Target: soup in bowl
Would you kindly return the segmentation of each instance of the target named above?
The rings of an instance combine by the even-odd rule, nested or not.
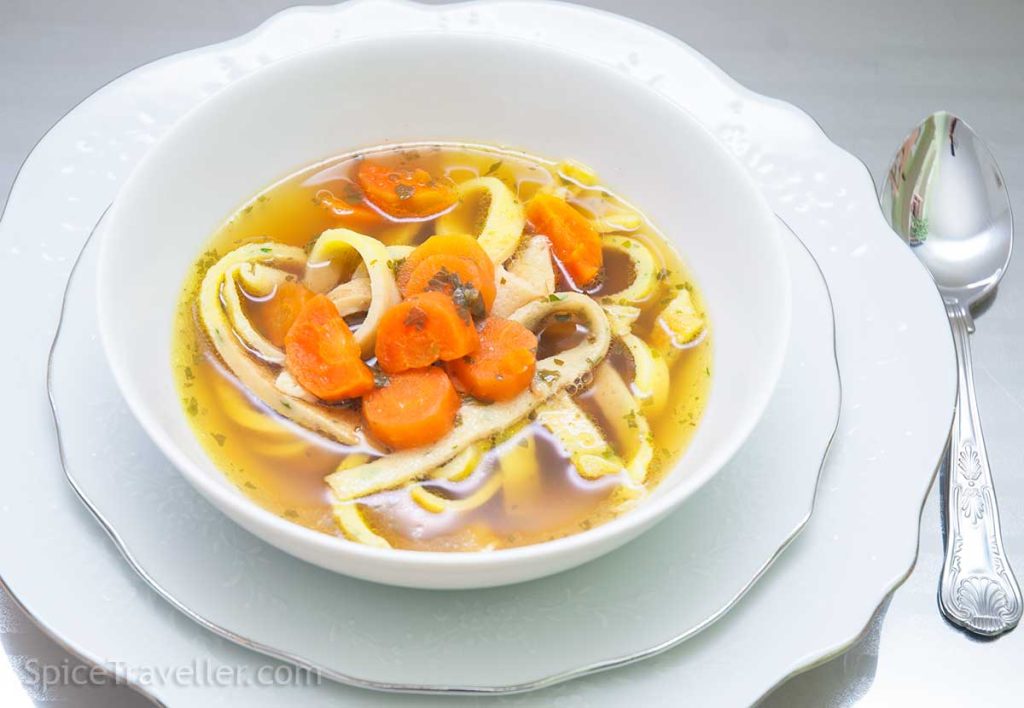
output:
[[[439,34],[365,40],[308,53],[267,67],[223,90],[182,120],[140,164],[112,208],[103,232],[99,296],[102,335],[110,363],[129,405],[153,439],[201,493],[238,523],[281,549],[330,569],[372,580],[419,587],[473,587],[527,580],[584,562],[625,542],[678,506],[729,460],[761,415],[778,376],[788,337],[789,277],[771,213],[743,172],[685,112],[620,73],[548,48],[518,41]]]

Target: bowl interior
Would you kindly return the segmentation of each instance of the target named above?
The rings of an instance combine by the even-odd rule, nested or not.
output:
[[[695,275],[706,298],[715,338],[712,393],[705,416],[682,463],[641,507],[607,526],[622,525],[678,502],[707,479],[736,451],[760,416],[777,379],[788,337],[789,278],[781,247],[768,206],[738,166],[688,114],[620,72],[541,46],[520,41],[442,34],[423,34],[359,41],[310,52],[270,66],[230,86],[192,112],[153,149],[127,183],[108,216],[100,258],[99,315],[106,353],[126,400],[153,439],[207,496],[258,523],[277,523],[237,491],[210,463],[194,438],[171,376],[171,322],[186,273],[218,225],[255,192],[308,164],[354,149],[388,143],[437,140],[501,145],[556,159],[570,157],[594,167],[605,182],[647,214],[678,250]],[[340,552],[353,545],[337,539]]]

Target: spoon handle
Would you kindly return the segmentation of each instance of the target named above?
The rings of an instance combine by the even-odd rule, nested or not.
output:
[[[946,553],[939,593],[940,606],[949,620],[973,633],[988,636],[995,636],[1015,628],[1022,616],[1021,593],[1003,549],[997,505],[975,397],[969,333],[971,317],[960,303],[947,303],[958,363],[958,395],[951,435],[946,508]]]

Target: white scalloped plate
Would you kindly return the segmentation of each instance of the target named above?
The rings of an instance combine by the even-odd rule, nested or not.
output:
[[[256,650],[314,668],[328,678],[361,686],[394,690],[519,691],[636,660],[664,649],[700,631],[728,609],[808,522],[820,468],[838,421],[840,395],[830,298],[817,266],[798,240],[781,225],[792,276],[794,303],[790,344],[783,374],[763,419],[736,457],[680,511],[618,552],[557,576],[519,585],[465,592],[429,592],[376,585],[329,572],[280,552],[244,531],[195,493],[147,438],[121,399],[96,338],[96,252],[102,226],[87,246],[71,278],[50,365],[49,390],[58,424],[66,473],[78,493],[110,533],[127,559],[158,591],[206,627]],[[777,442],[795,427],[802,433],[785,447]]]
[[[918,514],[948,432],[954,395],[954,360],[944,312],[928,276],[883,222],[866,169],[855,159],[828,141],[811,119],[791,106],[744,90],[698,54],[668,35],[616,16],[561,4],[508,2],[432,7],[373,0],[329,8],[291,10],[238,40],[156,62],[115,81],[77,107],[47,134],[21,169],[0,228],[0,298],[22,305],[5,313],[18,343],[2,349],[5,385],[4,429],[11,441],[0,483],[0,531],[19,542],[0,544],[0,566],[6,583],[38,621],[72,650],[94,661],[124,661],[126,666],[184,666],[196,659],[251,668],[266,660],[203,631],[156,596],[127,567],[63,482],[43,396],[43,362],[70,263],[132,165],[166,127],[197,101],[246,71],[312,45],[397,28],[444,27],[459,31],[499,32],[551,42],[623,68],[683,105],[715,132],[761,185],[775,209],[810,248],[826,276],[835,299],[839,358],[845,389],[840,427],[809,527],[730,613],[677,649],[635,666],[557,686],[509,703],[570,699],[587,704],[676,704],[682,691],[694,705],[749,704],[782,678],[842,649],[858,636],[880,600],[907,576],[916,552]],[[279,705],[290,700],[310,705],[405,703],[446,706],[451,699],[370,695],[334,684],[258,686],[248,682],[214,691],[162,682],[144,687],[161,700],[199,706],[244,701],[249,705]]]

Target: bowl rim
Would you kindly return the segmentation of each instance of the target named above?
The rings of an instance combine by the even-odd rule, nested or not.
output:
[[[541,558],[580,555],[588,548],[599,548],[620,536],[626,541],[665,517],[714,477],[745,443],[761,419],[778,382],[791,335],[791,282],[782,240],[768,201],[740,164],[692,113],[665,95],[593,59],[541,42],[509,37],[440,30],[418,30],[363,37],[305,50],[272,62],[232,82],[184,113],[142,158],[126,178],[103,220],[99,247],[96,303],[101,344],[115,381],[132,414],[150,438],[190,484],[222,512],[267,542],[295,556],[291,548],[304,547],[315,557],[345,556],[383,566],[423,569],[497,568]],[[490,45],[501,44],[520,50],[548,53],[553,59],[604,75],[611,81],[630,81],[653,101],[661,103],[679,115],[721,155],[735,181],[733,188],[743,190],[742,201],[758,212],[764,227],[758,236],[768,240],[773,261],[765,267],[782,275],[783,290],[777,293],[780,331],[774,348],[761,352],[768,372],[752,397],[748,414],[738,421],[735,432],[728,440],[708,450],[708,459],[665,492],[645,498],[635,507],[597,526],[555,539],[517,547],[480,551],[454,552],[372,547],[291,522],[258,504],[224,479],[215,479],[190,458],[165,432],[122,364],[125,359],[112,333],[113,319],[109,309],[114,281],[111,277],[112,229],[133,193],[184,126],[202,121],[211,108],[273,75],[287,72],[323,56],[393,42],[396,37],[419,41],[456,40]],[[665,477],[676,474],[686,458],[685,450]],[[256,528],[284,540],[274,542]]]

